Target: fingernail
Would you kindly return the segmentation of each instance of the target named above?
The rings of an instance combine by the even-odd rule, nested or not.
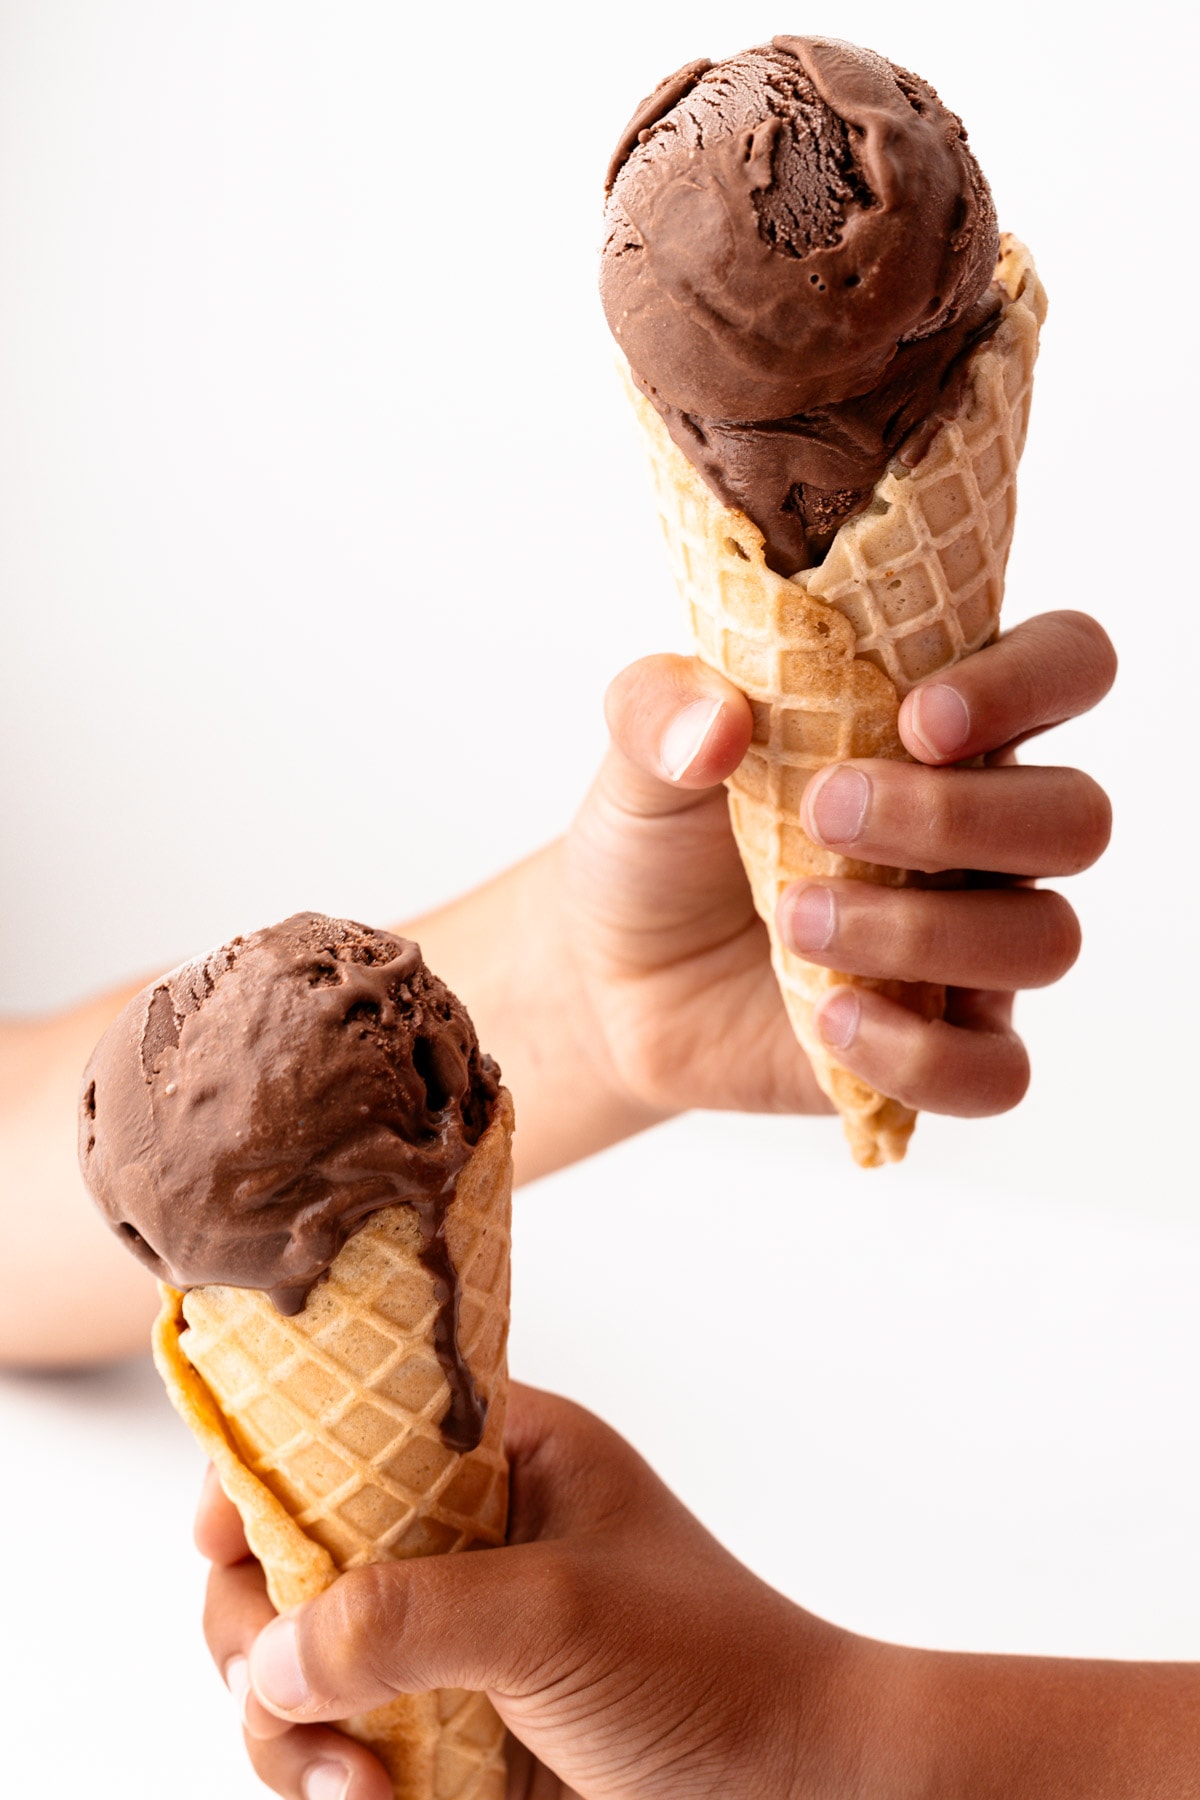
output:
[[[667,777],[674,782],[681,779],[700,757],[722,711],[722,702],[718,700],[692,702],[674,717],[664,733],[660,746],[660,760]]]
[[[250,1694],[250,1681],[248,1660],[245,1655],[232,1657],[225,1668],[224,1679],[237,1707],[240,1720],[244,1727],[247,1725],[247,1705]]]
[[[790,890],[783,903],[781,923],[784,937],[791,949],[801,954],[827,949],[833,940],[836,929],[836,902],[831,890],[817,884]]]
[[[279,1618],[261,1632],[251,1651],[250,1674],[254,1693],[267,1704],[286,1712],[298,1711],[309,1703],[311,1695],[301,1668],[297,1644],[297,1628],[294,1618]]]
[[[844,1050],[850,1047],[858,1032],[861,1013],[860,999],[852,988],[835,989],[830,997],[821,1005],[816,1015],[816,1023],[821,1036],[830,1049]]]
[[[344,1800],[349,1788],[351,1773],[347,1766],[342,1762],[323,1761],[313,1765],[305,1772],[301,1783],[303,1800]]]
[[[951,757],[967,743],[970,732],[970,716],[966,702],[953,687],[941,683],[918,688],[914,694],[910,717],[910,730],[935,760]]]
[[[857,769],[847,766],[840,766],[816,777],[811,789],[808,810],[818,841],[826,845],[841,845],[851,843],[860,835],[865,820],[871,793],[871,785],[867,776]]]

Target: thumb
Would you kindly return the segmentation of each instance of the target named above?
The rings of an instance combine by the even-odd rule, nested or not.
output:
[[[614,749],[604,773],[630,812],[650,815],[681,810],[693,804],[736,769],[751,742],[753,719],[751,705],[740,691],[698,659],[659,654],[634,663],[615,678],[606,695],[605,709]]]
[[[324,1594],[266,1625],[250,1650],[249,1671],[252,1689],[268,1710],[294,1721],[336,1720],[383,1705],[397,1693],[449,1688],[516,1693],[536,1690],[563,1649],[586,1632],[587,1609],[577,1558],[569,1560],[557,1545],[539,1543],[364,1567],[343,1574]]]

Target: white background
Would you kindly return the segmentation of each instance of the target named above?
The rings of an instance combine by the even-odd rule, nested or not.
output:
[[[423,23],[383,0],[5,0],[0,6],[0,1004],[20,1011],[62,1004],[303,906],[390,921],[473,883],[563,828],[602,747],[601,693],[624,661],[683,640],[594,288],[600,174],[634,102],[672,67],[786,30],[834,30],[922,72],[965,117],[1005,223],[1033,244],[1052,298],[1009,583],[1010,620],[1062,603],[1096,611],[1118,642],[1124,674],[1112,700],[1045,750],[1095,771],[1118,809],[1111,855],[1071,889],[1088,933],[1082,962],[1061,987],[1022,1003],[1037,1079],[1023,1108],[995,1123],[924,1122],[902,1169],[861,1176],[828,1123],[697,1116],[525,1192],[518,1201],[513,1362],[518,1374],[584,1399],[625,1431],[736,1551],[797,1599],[857,1629],[927,1644],[1098,1655],[1200,1657],[1199,1219],[1193,1170],[1196,985],[1192,887],[1195,600],[1188,489],[1197,401],[1189,168],[1195,107],[1180,8],[1090,6],[1085,36],[1066,5],[830,4],[822,13],[687,0],[428,8]],[[187,1542],[199,1460],[143,1364],[84,1377],[0,1380],[0,1539],[7,1551],[0,1648],[12,1793],[251,1797],[228,1702],[198,1643],[200,1567]]]

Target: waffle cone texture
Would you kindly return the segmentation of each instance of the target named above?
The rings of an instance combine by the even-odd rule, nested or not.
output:
[[[434,1351],[435,1279],[420,1260],[420,1230],[411,1208],[400,1204],[381,1211],[347,1242],[298,1315],[284,1318],[262,1292],[216,1285],[181,1293],[160,1283],[162,1306],[154,1331],[154,1357],[174,1405],[197,1438],[242,1518],[250,1548],[264,1567],[271,1601],[281,1610],[317,1596],[347,1569],[370,1563],[502,1544],[506,1528],[509,1477],[502,1449],[508,1387],[506,1354],[509,1307],[512,1105],[502,1089],[495,1117],[460,1172],[445,1223],[447,1246],[460,1283],[459,1346],[488,1410],[483,1438],[474,1450],[460,1455],[443,1445],[439,1425],[449,1403],[449,1383]],[[396,1800],[505,1800],[505,1728],[484,1695],[448,1690],[401,1696],[382,1709],[349,1720],[341,1727],[376,1753],[388,1771]]]
[[[903,1158],[917,1115],[837,1064],[815,1031],[813,1009],[828,988],[845,984],[875,988],[931,1019],[944,1011],[944,989],[850,977],[806,962],[782,945],[775,919],[783,887],[808,878],[850,877],[890,886],[925,885],[930,878],[844,858],[813,843],[799,826],[800,796],[814,773],[833,763],[860,756],[908,759],[898,735],[898,707],[910,688],[988,643],[997,633],[1015,514],[1017,466],[1025,439],[1045,295],[1025,246],[1005,235],[996,272],[1005,296],[997,330],[972,353],[957,414],[939,426],[914,468],[893,460],[865,510],[842,525],[822,565],[786,579],[766,567],[761,533],[744,514],[723,504],[671,439],[654,406],[628,383],[645,441],[673,573],[686,605],[698,655],[749,697],[755,719],[750,750],[727,784],[733,828],[758,911],[768,927],[775,970],[792,1024],[823,1090],[841,1114],[855,1160],[867,1167]]]

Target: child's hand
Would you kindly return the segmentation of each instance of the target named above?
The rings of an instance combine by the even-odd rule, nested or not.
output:
[[[950,985],[948,1021],[931,1023],[870,992],[837,988],[822,1006],[823,1029],[841,1062],[888,1094],[919,1109],[962,1115],[1001,1112],[1021,1099],[1028,1078],[1026,1053],[1010,1022],[1014,991],[1055,982],[1074,962],[1081,936],[1073,910],[1058,894],[1031,887],[1030,878],[1073,875],[1097,860],[1109,838],[1107,797],[1087,775],[1068,768],[1015,768],[1012,745],[1095,706],[1115,678],[1115,654],[1102,628],[1082,613],[1055,613],[1033,620],[909,695],[900,711],[900,735],[918,764],[862,760],[820,774],[805,793],[802,823],[813,838],[865,860],[909,869],[987,871],[982,884],[963,891],[895,890],[847,880],[793,887],[781,898],[782,929],[796,950],[815,962],[853,974]],[[667,1112],[693,1107],[807,1111],[825,1107],[787,1020],[729,826],[722,780],[738,765],[750,739],[750,708],[737,690],[697,661],[658,656],[634,665],[614,682],[607,701],[614,746],[562,849],[566,910],[582,982],[619,1077],[644,1105]],[[973,770],[936,767],[983,755],[991,766]]]
[[[202,1501],[196,1541],[213,1560],[205,1625],[210,1651],[243,1708],[247,1748],[259,1778],[292,1800],[389,1800],[390,1786],[369,1752],[322,1724],[382,1705],[397,1692],[455,1685],[487,1691],[518,1742],[510,1748],[510,1792],[527,1800],[565,1800],[573,1794],[652,1800],[657,1796],[825,1794],[843,1790],[825,1786],[826,1696],[856,1641],[804,1613],[745,1570],[705,1532],[626,1443],[592,1416],[562,1399],[515,1387],[506,1446],[513,1463],[510,1547],[352,1570],[324,1595],[276,1623],[257,1563],[249,1561],[237,1516],[211,1478]]]
[[[1132,1800],[1200,1795],[1200,1669],[1193,1665],[1077,1661],[922,1652],[860,1638],[817,1619],[766,1586],[720,1547],[619,1437],[577,1406],[515,1386],[506,1446],[513,1464],[509,1547],[356,1569],[320,1597],[277,1622],[233,1509],[210,1477],[201,1506],[196,1540],[213,1562],[205,1624],[210,1650],[242,1708],[248,1752],[259,1777],[288,1800],[390,1800],[390,1784],[371,1754],[325,1723],[382,1705],[397,1692],[453,1685],[487,1692],[510,1729],[510,1800],[914,1800],[969,1795],[978,1800]]]

